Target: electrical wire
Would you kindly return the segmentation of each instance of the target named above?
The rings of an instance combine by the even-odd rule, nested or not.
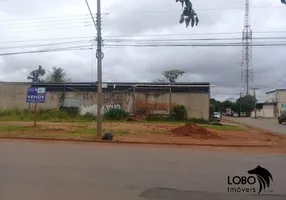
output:
[[[148,40],[152,40],[155,38],[149,39],[146,38],[150,37],[161,37],[159,38],[165,37],[169,37],[169,38],[161,39],[159,40],[174,40],[174,38],[170,37],[180,37],[182,41],[183,40],[222,40],[227,39],[225,40],[234,39],[240,39],[241,41],[241,38],[211,38],[191,38],[183,39],[182,36],[187,36],[208,35],[226,35],[241,34],[241,32],[215,32],[211,33],[202,33],[182,34],[178,33],[172,34],[154,34],[142,35],[138,34],[128,35],[130,34],[124,35],[104,35],[103,37],[105,41],[124,40],[128,41],[129,40],[136,40],[136,38],[131,38],[134,37],[144,37],[144,39]],[[94,36],[83,36],[81,37],[72,37],[52,38],[46,38],[27,40],[6,41],[0,41],[0,44],[18,43],[37,42],[43,41],[60,40],[68,40],[90,38],[88,39],[97,38]],[[266,34],[279,33],[286,33],[286,31],[256,31],[258,32],[253,32],[254,36],[256,34],[261,34],[268,33]],[[268,36],[270,37],[254,37],[253,40],[260,39],[284,39],[285,36],[278,36],[272,37]],[[176,41],[178,39],[176,38],[175,38]]]
[[[8,30],[9,35],[10,33],[14,34],[16,33],[31,32],[35,32],[44,30],[57,31],[61,30],[62,29],[66,29],[81,28],[87,28],[91,26],[93,26],[93,24],[88,24],[84,25],[72,26],[59,27],[55,29],[55,27],[47,28],[40,29],[28,30],[22,31],[24,30],[14,31],[9,32]],[[5,35],[7,32],[3,33],[0,33],[0,35]]]
[[[21,46],[8,46],[0,47],[0,51],[2,49],[7,49],[22,48],[38,47],[52,46],[65,45],[80,43],[82,44],[85,43],[90,43],[95,41],[85,40],[79,40],[77,41],[70,41],[58,43],[41,44],[28,45],[24,46],[23,45]]]
[[[89,46],[91,45],[87,45],[85,46],[77,46],[65,48],[58,48],[52,49],[40,50],[28,51],[16,52],[0,53],[0,56],[8,56],[12,55],[29,54],[40,53],[49,52],[66,51],[83,50],[89,50],[93,49]]]
[[[75,18],[90,17],[88,13],[84,13],[86,14],[82,14],[59,16],[53,16],[43,17],[31,18],[19,20],[4,20],[0,21],[0,25],[2,23],[22,23],[26,21],[30,21],[32,20],[36,21],[41,20],[50,20],[54,19],[55,21],[62,20],[66,18],[68,18],[71,20],[73,20],[69,18]],[[176,14],[182,10],[158,10],[156,11],[145,11],[125,12],[103,12],[102,15],[128,15],[141,14],[139,15],[146,14],[153,14],[172,13],[176,13]],[[231,10],[243,10],[246,8],[242,7],[228,7],[224,8],[196,8],[196,11],[212,11]],[[264,9],[285,8],[285,6],[252,6],[249,8],[254,9]],[[91,15],[96,16],[96,12]]]
[[[94,36],[88,36],[84,37],[84,36],[82,37],[71,37],[55,38],[47,38],[41,39],[25,40],[9,41],[4,42],[0,42],[0,44],[18,43],[34,42],[48,41],[55,40],[66,40],[81,39],[85,39],[83,38],[89,39],[87,38],[91,39],[96,37]]]

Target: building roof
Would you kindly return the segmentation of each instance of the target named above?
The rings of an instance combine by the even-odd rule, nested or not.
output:
[[[277,89],[275,90],[271,90],[273,91],[266,92],[266,94],[269,94],[281,91],[286,91],[286,89]]]
[[[170,88],[170,84],[168,83],[141,82],[140,82],[104,82],[103,85],[103,91],[133,91],[135,86],[135,91],[140,92],[146,91],[150,92],[154,92],[159,90],[162,91],[168,91],[169,93]],[[45,87],[47,91],[63,91],[70,92],[74,91],[85,92],[97,92],[97,82],[70,82],[68,83],[57,83],[59,84],[51,83],[31,83],[31,87]],[[210,83],[204,82],[179,82],[171,85],[171,92],[198,92],[209,93],[210,89]]]

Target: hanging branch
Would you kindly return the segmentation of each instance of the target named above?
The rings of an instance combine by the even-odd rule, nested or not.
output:
[[[182,15],[181,13],[181,17],[179,21],[180,25],[181,24],[184,22],[186,23],[186,27],[188,27],[191,22],[191,24],[192,28],[195,24],[197,26],[199,22],[199,20],[198,16],[194,10],[193,9],[192,4],[190,0],[176,0],[176,2],[180,2],[184,8]],[[283,4],[286,4],[286,0],[281,0],[282,5]]]
[[[179,23],[183,24],[181,23],[185,22],[186,23],[186,27],[188,27],[190,24],[191,22],[191,26],[194,27],[194,25],[198,26],[199,20],[198,15],[196,13],[193,9],[193,8],[192,4],[190,0],[176,0],[176,2],[180,2],[184,8],[183,13],[181,15],[181,19],[180,17]]]

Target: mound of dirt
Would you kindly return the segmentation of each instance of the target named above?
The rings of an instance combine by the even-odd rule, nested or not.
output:
[[[176,136],[188,136],[192,137],[196,139],[219,139],[221,138],[217,135],[213,133],[202,127],[195,125],[197,124],[191,123],[189,123],[181,127],[176,128],[171,130],[172,134]]]

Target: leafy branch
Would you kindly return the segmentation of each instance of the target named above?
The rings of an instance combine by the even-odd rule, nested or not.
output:
[[[192,4],[190,0],[176,0],[176,2],[180,2],[184,8],[183,13],[182,11],[181,17],[179,21],[180,25],[181,24],[185,22],[187,28],[191,23],[192,28],[194,25],[198,26],[199,20],[198,15],[196,13],[193,9],[193,8]]]
[[[193,6],[190,0],[176,0],[176,2],[180,2],[184,8],[184,9],[181,15],[179,22],[181,24],[185,22],[187,28],[191,22],[191,25],[193,28],[195,24],[197,26],[199,22],[199,19],[197,13],[193,10]],[[281,0],[282,5],[283,4],[286,4],[286,0]]]

